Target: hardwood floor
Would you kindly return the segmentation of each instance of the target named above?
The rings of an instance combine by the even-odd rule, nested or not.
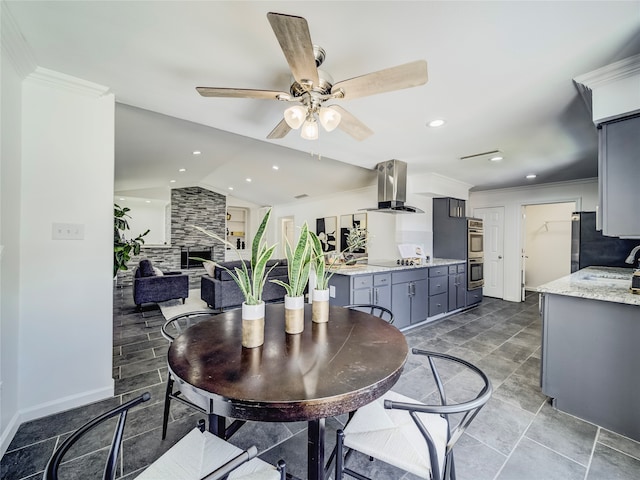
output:
[[[478,308],[405,332],[409,345],[459,355],[483,368],[493,381],[494,395],[455,447],[457,480],[575,480],[640,479],[640,443],[553,409],[540,391],[539,379],[541,323],[537,312],[537,295],[531,295],[521,304],[487,298]],[[118,478],[131,479],[194,426],[197,418],[190,409],[173,402],[167,440],[160,440],[165,381],[167,343],[158,332],[163,319],[158,309],[148,309],[143,316],[135,311],[129,288],[114,291],[114,330],[113,373],[115,381],[115,396],[106,400],[32,421],[21,425],[0,463],[1,480],[40,479],[47,461],[56,445],[83,423],[97,414],[146,391],[151,392],[152,400],[142,408],[132,411],[127,422]],[[291,473],[303,479],[306,471],[306,423],[256,423],[248,422],[229,441],[243,448],[255,443],[265,460],[272,462],[284,457]],[[92,437],[90,444],[75,452],[66,467],[68,478],[86,479],[95,478],[97,459],[104,455],[110,432]],[[425,365],[411,358],[394,390],[420,400],[426,399],[433,391]],[[353,457],[359,468],[375,478],[413,480],[417,477],[398,471],[382,462]],[[333,447],[335,432],[344,418],[327,420],[327,451]]]

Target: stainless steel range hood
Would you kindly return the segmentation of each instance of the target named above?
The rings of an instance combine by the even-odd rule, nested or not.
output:
[[[362,210],[394,214],[417,213],[424,213],[424,211],[413,206],[405,205],[406,197],[407,163],[399,160],[389,160],[376,165],[378,177],[378,207],[374,208],[360,209]]]

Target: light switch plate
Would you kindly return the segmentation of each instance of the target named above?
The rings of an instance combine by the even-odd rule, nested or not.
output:
[[[52,223],[52,240],[84,240],[84,224],[56,223]]]

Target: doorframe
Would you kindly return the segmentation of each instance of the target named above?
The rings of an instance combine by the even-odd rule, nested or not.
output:
[[[279,257],[284,259],[285,253],[285,247],[288,228],[289,223],[292,228],[291,232],[295,231],[295,220],[294,216],[290,215],[291,216],[284,216],[279,219],[280,223],[280,227],[278,247],[280,251]],[[293,245],[294,239],[293,237],[288,240]]]
[[[550,200],[530,201],[520,203],[519,206],[520,215],[518,217],[518,223],[517,227],[520,233],[518,241],[519,241],[519,250],[521,255],[520,264],[521,297],[521,301],[524,301],[526,296],[525,285],[525,276],[524,253],[525,243],[524,239],[526,235],[526,223],[525,212],[527,206],[545,205],[549,205],[561,203],[567,203],[574,202],[575,206],[575,211],[582,211],[582,197],[568,197],[570,198]]]

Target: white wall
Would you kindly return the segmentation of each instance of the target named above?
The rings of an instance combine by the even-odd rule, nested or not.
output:
[[[556,183],[537,186],[483,191],[470,193],[469,202],[467,213],[473,215],[474,208],[481,208],[503,206],[505,210],[504,224],[504,300],[519,302],[521,295],[520,287],[521,283],[522,221],[522,209],[524,205],[564,202],[576,202],[576,210],[594,211],[596,207],[598,196],[597,179],[588,179],[580,181]]]
[[[0,268],[0,456],[3,454],[19,425],[19,407],[18,398],[19,376],[17,367],[19,357],[18,344],[20,311],[19,304],[20,258],[20,199],[21,111],[22,81],[14,49],[7,43],[12,26],[0,1],[0,12],[2,23],[2,53],[0,57],[1,62],[0,117]]]
[[[397,243],[408,242],[424,244],[426,250],[430,255],[432,244],[432,213],[431,198],[423,196],[408,194],[406,203],[424,210],[426,214],[392,214],[376,212],[367,212],[367,226],[370,238],[368,246],[368,258],[373,259],[394,259],[399,257]],[[278,242],[280,219],[284,217],[293,216],[295,226],[301,226],[306,220],[311,230],[315,231],[316,218],[336,216],[339,225],[341,215],[360,213],[358,209],[377,207],[377,189],[375,186],[316,199],[303,199],[295,203],[274,206],[272,216],[269,242]],[[282,251],[278,250],[276,256],[282,256]]]
[[[529,205],[525,207],[525,229],[524,250],[527,257],[525,265],[525,289],[534,290],[539,286],[567,275],[571,274],[571,217],[576,205],[572,202],[551,204]]]
[[[144,237],[145,245],[160,245],[169,244],[171,240],[166,238],[166,215],[169,202],[161,200],[150,200],[149,204],[143,199],[132,199],[126,198],[121,201],[119,197],[115,197],[113,201],[121,207],[127,207],[131,209],[129,214],[131,218],[127,218],[130,229],[124,233],[127,239],[133,238],[149,229],[149,233]]]
[[[12,44],[6,29],[6,11],[2,10],[2,57],[0,191],[0,243],[3,247],[0,262],[0,454],[5,452],[20,423],[113,395],[112,360],[112,210],[114,151],[114,99],[102,87],[45,70],[39,70],[28,76],[23,50]],[[84,240],[52,240],[53,222],[83,224]]]
[[[103,87],[39,68],[23,82],[20,209],[20,256],[19,290],[19,336],[10,340],[18,344],[18,403],[21,422],[108,397],[113,394],[112,361],[112,213],[114,160],[114,97]],[[58,222],[84,225],[84,240],[52,240],[52,224]]]

